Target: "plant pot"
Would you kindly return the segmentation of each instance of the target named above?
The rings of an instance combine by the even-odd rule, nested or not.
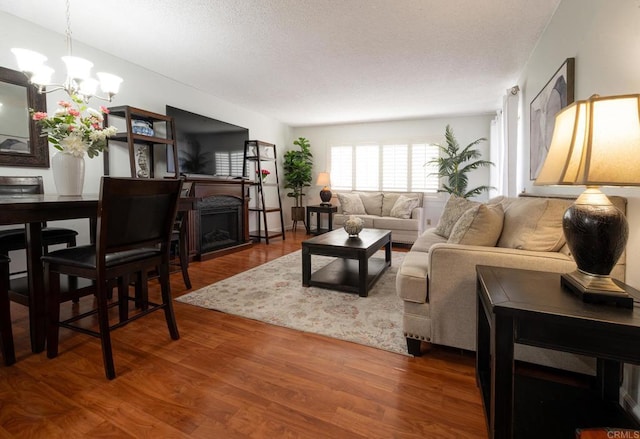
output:
[[[291,212],[292,220],[295,221],[305,221],[305,207],[301,206],[302,207],[297,207],[293,206],[292,208],[291,206]]]

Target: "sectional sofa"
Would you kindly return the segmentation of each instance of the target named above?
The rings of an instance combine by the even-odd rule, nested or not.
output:
[[[396,280],[397,293],[404,303],[403,326],[409,352],[419,356],[421,341],[474,351],[476,340],[476,265],[480,264],[564,273],[575,270],[575,265],[564,239],[562,228],[562,215],[573,200],[568,198],[551,198],[522,196],[515,198],[500,197],[483,204],[453,197],[448,200],[437,227],[427,230],[416,240],[399,268]],[[590,358],[516,344],[516,358],[525,361],[593,375],[595,362]],[[625,281],[625,253],[611,273],[615,278]],[[609,197],[621,211],[626,212],[626,199],[619,197]]]

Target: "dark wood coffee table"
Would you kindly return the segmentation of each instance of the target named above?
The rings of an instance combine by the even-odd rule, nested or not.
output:
[[[362,297],[367,297],[370,289],[383,272],[391,265],[391,230],[363,229],[360,233],[358,238],[349,238],[348,234],[341,228],[318,236],[302,242],[302,258],[303,286],[316,286],[330,289],[357,293]],[[315,272],[311,273],[311,255],[323,255],[339,258]],[[383,247],[385,251],[385,259],[370,257]]]

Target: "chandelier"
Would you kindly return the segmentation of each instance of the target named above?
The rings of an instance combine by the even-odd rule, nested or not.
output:
[[[86,102],[93,97],[110,102],[113,96],[118,93],[122,78],[112,74],[103,72],[97,72],[97,79],[91,77],[91,70],[93,63],[85,59],[72,56],[72,45],[70,19],[70,0],[66,0],[66,42],[68,55],[61,58],[66,65],[67,76],[63,84],[54,84],[50,81],[55,70],[45,64],[47,57],[37,52],[28,49],[16,48],[11,49],[16,58],[19,68],[27,77],[32,84],[37,87],[39,93],[47,93],[59,90],[65,90],[70,96],[79,98]],[[98,84],[105,96],[96,95]]]

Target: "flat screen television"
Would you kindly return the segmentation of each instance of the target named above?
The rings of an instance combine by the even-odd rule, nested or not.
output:
[[[195,176],[232,177],[247,177],[244,167],[244,142],[249,139],[249,130],[245,128],[180,109],[167,105],[166,114],[174,118],[178,160],[178,170],[180,175]],[[167,148],[167,171],[171,173],[175,172],[175,165],[171,148]]]

